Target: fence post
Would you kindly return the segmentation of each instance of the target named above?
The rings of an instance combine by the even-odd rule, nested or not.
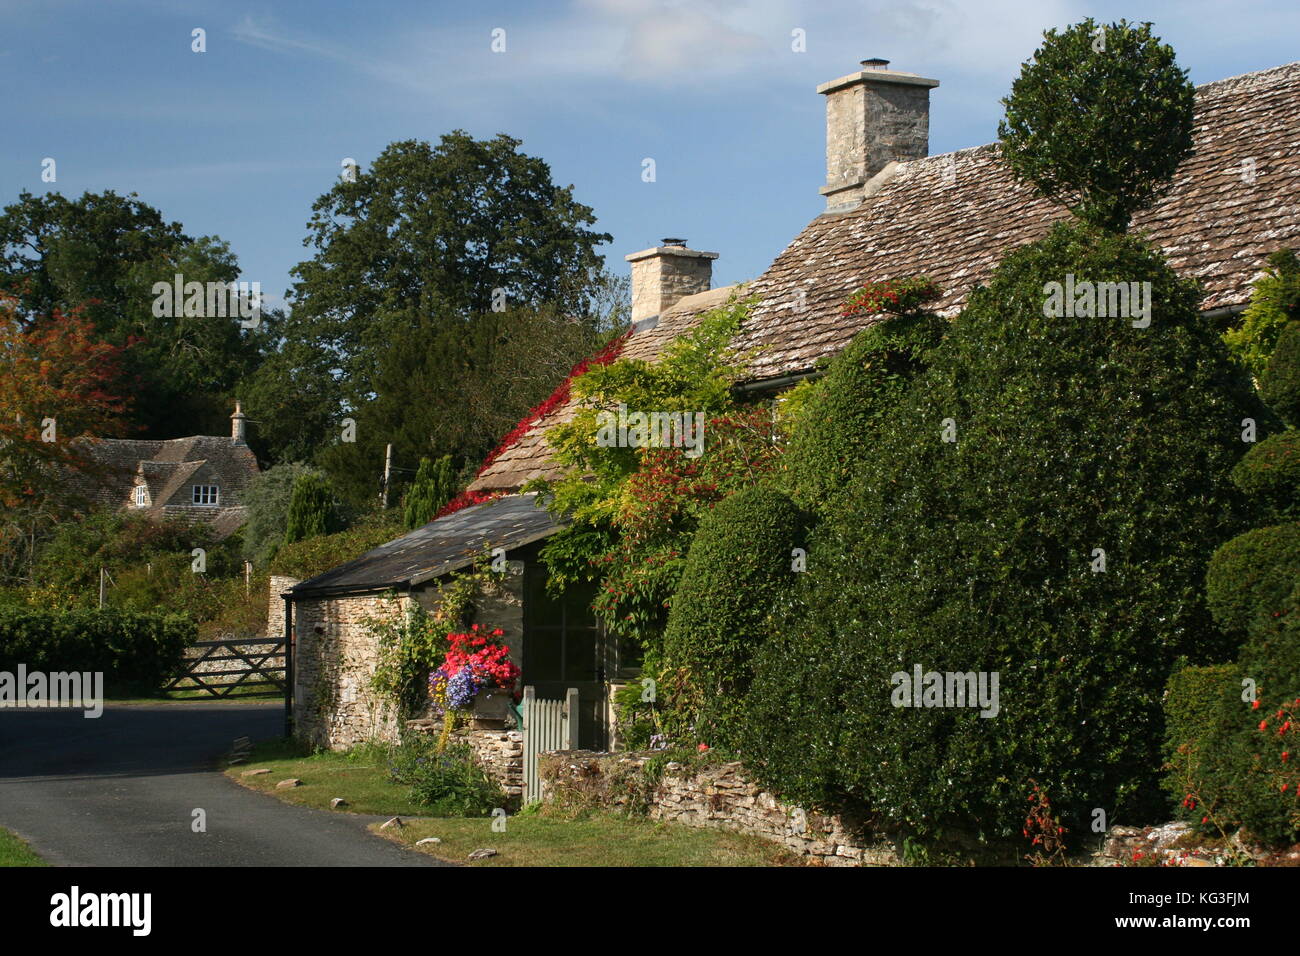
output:
[[[565,730],[566,742],[565,750],[579,750],[579,726],[580,722],[579,699],[579,691],[575,688],[568,688],[566,693],[565,708],[565,717],[567,722]]]

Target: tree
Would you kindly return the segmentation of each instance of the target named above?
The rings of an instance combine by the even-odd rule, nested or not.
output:
[[[332,492],[325,478],[317,472],[307,471],[295,477],[286,520],[284,544],[341,531],[341,525]]]
[[[124,197],[110,191],[101,194],[87,193],[75,201],[54,193],[38,197],[25,192],[0,215],[0,289],[16,297],[16,317],[26,331],[36,329],[59,309],[65,312],[77,306],[92,324],[95,339],[122,349],[113,391],[135,396],[129,419],[149,438],[169,438],[198,433],[223,434],[227,428],[236,385],[257,366],[262,349],[272,335],[268,324],[256,329],[241,328],[241,318],[185,314],[185,308],[155,308],[154,283],[172,284],[179,273],[186,282],[233,282],[239,275],[238,261],[225,243],[214,237],[193,238],[133,194]]]
[[[590,208],[573,200],[572,187],[556,187],[546,163],[519,151],[520,142],[505,135],[482,141],[455,130],[435,145],[413,140],[391,143],[355,181],[340,181],[314,203],[307,241],[315,255],[294,268],[293,309],[284,329],[286,347],[312,368],[328,369],[339,387],[340,415],[356,419],[356,442],[332,444],[319,459],[346,499],[360,501],[376,494],[385,445],[392,443],[398,467],[412,468],[420,457],[451,455],[458,472],[472,468],[520,416],[549,392],[620,316],[617,291],[612,302],[595,247],[612,237],[586,228],[595,221]]]
[[[1004,103],[1007,117],[998,125],[1003,158],[1018,180],[1033,184],[1045,196],[1068,207],[1080,219],[1106,229],[1123,231],[1134,213],[1150,206],[1166,192],[1175,169],[1192,153],[1194,86],[1176,63],[1174,51],[1151,33],[1151,23],[1131,24],[1124,20],[1104,27],[1089,18],[1063,31],[1046,30],[1043,44],[1024,65]]]
[[[0,296],[0,514],[4,515],[0,527],[0,571],[9,576],[23,574],[32,559],[35,546],[53,518],[68,513],[79,503],[61,480],[70,472],[94,472],[93,461],[81,437],[88,434],[102,437],[120,433],[128,402],[112,392],[119,350],[94,340],[93,325],[78,311],[67,313],[57,310],[27,330],[12,296]]]
[[[404,522],[407,529],[418,528],[429,522],[440,509],[456,495],[457,486],[450,456],[444,455],[434,462],[427,458],[422,458],[414,481],[407,495],[404,511]]]
[[[1251,301],[1243,312],[1240,324],[1224,332],[1224,339],[1229,348],[1243,363],[1258,382],[1265,400],[1284,416],[1300,406],[1299,388],[1296,383],[1296,367],[1300,350],[1300,330],[1289,333],[1290,342],[1284,350],[1283,342],[1292,326],[1300,326],[1300,260],[1292,249],[1282,249],[1270,254],[1264,274],[1253,283]],[[1273,368],[1276,356],[1278,369]]]
[[[586,313],[584,288],[603,262],[593,249],[613,237],[585,228],[595,221],[590,208],[573,200],[572,189],[554,186],[547,163],[518,151],[519,141],[504,135],[483,142],[457,130],[442,137],[438,146],[413,140],[392,143],[353,181],[341,180],[314,203],[307,241],[316,254],[294,268],[292,338],[308,342],[334,355],[354,405],[362,404],[383,354],[399,343],[413,314],[451,311],[465,319],[508,306],[552,304],[577,317]]]
[[[247,493],[247,521],[243,529],[243,555],[259,569],[265,568],[285,539],[288,526],[289,512],[298,479],[310,474],[323,479],[323,474],[300,462],[274,466],[260,473],[253,481]]]

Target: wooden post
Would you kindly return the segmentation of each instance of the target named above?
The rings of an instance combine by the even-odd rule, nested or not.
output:
[[[566,693],[565,710],[566,723],[565,732],[566,739],[564,750],[579,750],[579,726],[580,722],[579,691],[575,688],[568,688]]]
[[[105,570],[101,565],[99,577],[99,608],[103,609],[105,601],[105,592],[106,588],[105,581]]]

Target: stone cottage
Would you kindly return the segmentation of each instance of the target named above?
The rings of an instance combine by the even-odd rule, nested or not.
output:
[[[820,86],[827,115],[825,208],[744,291],[758,300],[735,344],[749,357],[749,379],[738,387],[756,400],[768,399],[803,378],[818,374],[818,362],[841,350],[871,318],[842,315],[842,302],[866,281],[927,274],[946,292],[937,310],[952,316],[1008,250],[1041,237],[1067,213],[1014,181],[993,144],[928,156],[929,98],[939,81],[890,69],[887,60],[867,60],[860,69]],[[535,549],[559,525],[519,490],[529,479],[557,474],[546,440],[547,430],[573,415],[572,403],[545,415],[480,473],[470,490],[506,496],[453,514],[285,593],[296,612],[298,732],[335,748],[395,730],[391,715],[377,714],[364,689],[376,657],[374,641],[357,620],[423,597],[436,579],[466,565],[474,548],[503,547],[519,572],[509,592],[479,616],[484,622],[506,627],[526,683],[552,697],[573,686],[582,690],[581,746],[598,750],[608,743],[609,694],[619,681],[636,675],[636,659],[608,642],[592,620],[584,594],[556,603],[545,596]],[[1180,168],[1167,196],[1131,224],[1162,248],[1176,270],[1203,283],[1206,319],[1220,319],[1241,311],[1270,252],[1300,243],[1300,62],[1203,85],[1196,94],[1195,153]],[[657,247],[630,255],[633,283],[633,329],[622,355],[652,360],[706,311],[726,301],[734,288],[710,290],[713,254],[689,249],[684,240],[667,239]]]
[[[88,468],[67,475],[68,493],[92,505],[143,514],[155,520],[178,519],[189,524],[207,523],[221,540],[245,524],[246,512],[244,494],[260,470],[255,456],[246,443],[246,416],[236,402],[230,437],[198,436],[164,440],[80,439],[91,461]]]

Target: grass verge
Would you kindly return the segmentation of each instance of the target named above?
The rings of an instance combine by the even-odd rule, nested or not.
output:
[[[41,867],[49,865],[43,860],[22,840],[4,828],[0,828],[0,867]]]
[[[466,864],[469,853],[486,847],[498,850],[498,855],[467,864],[473,866],[799,866],[803,862],[779,845],[756,837],[602,813],[589,813],[575,819],[529,810],[506,819],[506,832],[493,832],[491,818],[421,818],[428,809],[410,801],[409,787],[389,780],[386,753],[381,747],[361,747],[347,753],[325,752],[308,753],[297,743],[282,739],[256,743],[247,761],[225,769],[226,774],[241,785],[268,794],[290,804],[328,810],[334,797],[348,802],[343,812],[403,817],[405,827],[380,831],[377,823],[371,829],[378,835],[410,846],[431,835],[443,841],[415,848],[447,861]],[[301,786],[277,790],[276,783],[289,779],[300,779]],[[264,769],[270,773],[249,774]]]
[[[400,830],[379,830],[380,823],[370,828],[379,835],[411,847],[426,837],[437,837],[443,842],[414,847],[440,859],[475,867],[702,867],[799,866],[803,862],[778,844],[756,837],[712,829],[705,829],[596,812],[573,818],[526,812],[507,819],[505,832],[493,832],[490,819],[412,819]],[[468,854],[484,848],[498,850],[496,855],[469,862]]]

